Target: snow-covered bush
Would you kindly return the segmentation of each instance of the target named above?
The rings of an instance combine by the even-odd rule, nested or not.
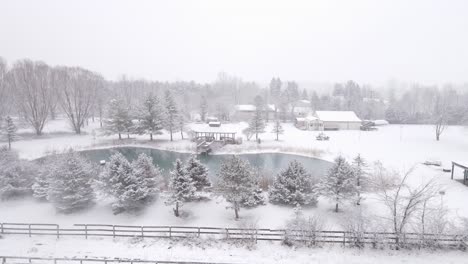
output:
[[[192,155],[186,162],[185,169],[195,186],[198,192],[202,190],[206,187],[210,187],[212,185],[211,184],[208,178],[208,168],[197,159],[196,156]]]
[[[34,175],[36,171],[36,166],[31,162],[19,159],[17,153],[9,150],[5,147],[0,147],[0,200],[4,200],[18,196],[21,196],[31,194],[32,190],[32,186],[34,182]]]
[[[220,170],[218,174],[219,180],[219,184],[218,188],[226,200],[232,204],[228,207],[234,209],[236,219],[239,218],[240,207],[247,205],[254,206],[260,204],[263,199],[258,195],[260,191],[259,190],[258,180],[253,175],[252,169],[247,161],[243,160],[237,156],[234,155],[222,163]]]
[[[283,244],[291,246],[297,243],[303,244],[307,246],[316,246],[321,240],[320,236],[320,232],[326,229],[325,222],[322,217],[318,216],[314,216],[306,218],[303,214],[302,210],[300,206],[295,206],[293,218],[286,223],[285,234]]]
[[[185,169],[180,159],[177,159],[174,164],[174,168],[171,172],[171,177],[169,186],[170,192],[170,196],[165,204],[174,205],[173,211],[175,216],[178,217],[180,216],[179,208],[183,206],[184,202],[188,201],[194,198],[196,189],[192,180],[190,176]]]
[[[150,186],[154,186],[154,181],[142,176],[137,176],[132,165],[121,153],[117,152],[111,156],[109,161],[99,176],[99,184],[103,192],[109,196],[113,197],[115,200],[112,205],[114,214],[118,214],[124,212],[137,212],[144,208],[154,197],[157,189]],[[142,161],[136,163],[147,163]],[[150,172],[153,169],[149,169]]]
[[[335,212],[338,212],[339,208],[339,204],[346,200],[353,199],[356,195],[356,179],[352,167],[343,157],[339,156],[334,160],[334,164],[327,174],[322,178],[318,186],[320,194],[321,194],[327,197],[332,201],[335,202]]]
[[[47,197],[49,201],[53,203],[58,212],[66,213],[70,213],[87,208],[94,204],[95,196],[94,190],[92,185],[95,171],[90,163],[78,153],[74,152],[71,152],[58,157],[58,163],[54,171],[50,176],[49,180],[49,189]]]
[[[269,196],[270,202],[274,203],[290,205],[316,205],[317,201],[317,196],[315,184],[316,184],[316,180],[307,172],[302,164],[295,160],[289,163],[288,167],[277,175],[272,187],[269,192]]]

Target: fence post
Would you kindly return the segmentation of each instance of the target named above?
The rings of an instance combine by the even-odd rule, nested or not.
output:
[[[60,230],[59,225],[56,225],[57,231],[57,239],[59,239],[60,235]]]
[[[2,260],[2,264],[6,264],[6,257],[3,257]]]
[[[225,228],[226,232],[226,236],[228,240],[229,238],[229,228]]]
[[[141,226],[141,235],[143,239],[144,237],[144,226]]]
[[[4,228],[3,223],[0,223],[1,231],[2,235],[4,232]]]
[[[88,235],[87,224],[84,225],[85,229],[85,239],[88,239]]]
[[[57,264],[57,259],[54,258],[54,264]]]
[[[346,232],[343,232],[343,245],[345,248],[346,244]]]
[[[113,238],[115,238],[116,237],[115,232],[115,225],[112,226],[113,230]]]
[[[169,230],[169,235],[170,239],[172,236],[171,231],[172,233],[172,228],[170,225]]]
[[[200,237],[200,233],[201,233],[200,227],[198,227],[198,237]]]
[[[28,225],[29,237],[31,237],[31,224]]]

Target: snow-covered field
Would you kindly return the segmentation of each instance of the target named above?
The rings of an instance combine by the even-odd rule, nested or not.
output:
[[[67,257],[86,258],[100,258],[104,257],[152,260],[213,262],[226,263],[263,263],[306,264],[310,263],[357,264],[372,264],[376,263],[385,264],[403,263],[410,264],[456,264],[468,263],[465,252],[457,251],[444,252],[440,251],[428,251],[424,250],[418,251],[362,250],[347,248],[343,248],[339,246],[325,246],[321,248],[298,248],[282,246],[278,243],[260,242],[252,249],[244,245],[235,244],[231,242],[215,240],[182,240],[178,241],[165,239],[132,239],[92,238],[88,239],[67,237],[58,239],[51,237],[37,237],[31,238],[24,236],[7,236],[0,240],[0,255],[4,252],[17,256]]]
[[[261,135],[262,143],[258,144],[253,141],[247,141],[241,132],[246,123],[223,125],[223,129],[237,133],[245,139],[243,145],[228,145],[222,149],[222,153],[269,152],[282,152],[315,157],[331,160],[339,154],[351,159],[359,153],[370,163],[379,160],[386,166],[402,172],[416,165],[416,169],[410,179],[410,184],[418,184],[433,178],[444,188],[445,194],[442,198],[453,214],[457,216],[468,217],[468,207],[465,202],[468,192],[468,187],[450,179],[450,173],[442,173],[442,167],[430,167],[420,164],[427,160],[439,160],[443,162],[443,167],[449,167],[451,160],[468,161],[468,127],[448,127],[439,142],[435,141],[433,127],[418,125],[393,125],[381,127],[376,131],[327,131],[331,141],[318,141],[314,139],[318,132],[297,130],[292,124],[284,124],[285,133],[276,141],[270,127]],[[184,256],[191,260],[246,262],[245,256],[249,256],[249,263],[270,263],[275,261],[281,263],[372,263],[378,261],[382,263],[462,263],[461,252],[444,253],[440,258],[437,253],[419,252],[358,251],[349,249],[334,248],[293,250],[276,244],[263,243],[258,245],[261,250],[248,251],[243,247],[221,245],[217,242],[212,245],[201,248],[190,244],[182,244],[172,245],[171,241],[149,241],[142,243],[131,244],[127,241],[98,240],[76,241],[70,238],[46,241],[41,238],[17,238],[13,240],[25,246],[13,246],[9,244],[13,239],[9,237],[0,240],[0,254],[15,255],[63,256],[104,256],[170,259],[179,251],[185,251]],[[160,199],[139,216],[123,215],[114,216],[109,205],[101,202],[88,211],[69,215],[56,214],[52,206],[47,203],[40,203],[29,199],[0,202],[0,222],[24,222],[57,223],[65,226],[77,223],[104,223],[146,225],[175,225],[231,227],[239,224],[233,220],[233,212],[225,209],[226,203],[220,198],[213,197],[210,201],[188,203],[182,208],[187,216],[180,218],[174,217],[171,209]],[[23,158],[34,159],[45,155],[51,151],[72,147],[78,150],[94,148],[109,147],[115,145],[134,145],[186,152],[193,150],[193,143],[186,139],[180,141],[180,134],[175,134],[175,141],[170,143],[168,134],[158,135],[152,143],[147,136],[132,136],[132,139],[119,141],[116,136],[102,136],[97,122],[89,124],[83,135],[74,135],[65,120],[54,120],[45,127],[45,136],[35,137],[30,129],[21,129],[19,133],[22,139],[12,145]],[[292,208],[268,204],[254,209],[242,209],[241,214],[242,220],[256,222],[259,227],[272,228],[282,227],[293,212]],[[333,204],[324,199],[320,199],[317,208],[304,208],[304,215],[322,215],[327,221],[327,226],[336,227],[347,217],[348,210],[339,214],[332,213]],[[369,195],[361,207],[369,212],[378,212],[381,208],[374,198]],[[204,128],[206,124],[190,124],[189,128],[196,129]],[[457,171],[456,177],[461,178],[461,171]],[[94,251],[99,242],[100,251]]]

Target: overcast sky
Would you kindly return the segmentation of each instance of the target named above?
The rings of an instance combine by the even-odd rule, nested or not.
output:
[[[114,0],[46,1],[0,0],[0,55],[10,62],[22,58],[41,60],[53,65],[79,65],[101,73],[107,78],[116,79],[123,74],[136,78],[159,80],[184,80],[213,81],[220,70],[239,76],[246,80],[265,81],[275,75],[284,79],[303,81],[330,82],[352,79],[359,82],[380,83],[392,79],[430,83],[437,82],[468,82],[468,0],[384,0],[262,1],[194,1],[120,1]]]

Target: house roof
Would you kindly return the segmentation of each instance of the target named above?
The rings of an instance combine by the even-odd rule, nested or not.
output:
[[[358,118],[354,111],[316,111],[316,115],[321,121],[348,122],[361,122],[361,119]]]
[[[252,112],[256,110],[256,109],[255,105],[249,104],[238,104],[240,105],[235,105],[235,109],[236,111],[245,112]],[[271,104],[268,104],[267,106],[269,111],[274,111],[275,109],[275,105]]]

